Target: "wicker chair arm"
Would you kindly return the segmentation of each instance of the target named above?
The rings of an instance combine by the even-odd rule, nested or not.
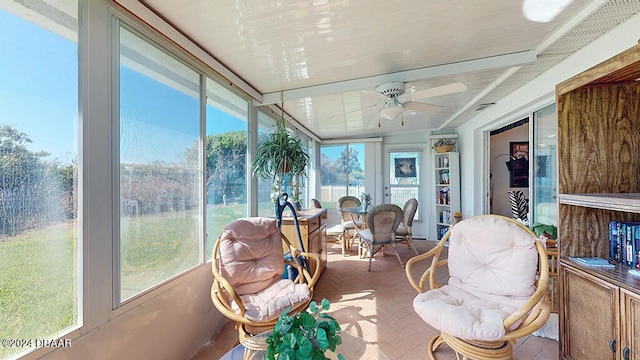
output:
[[[542,324],[546,321],[549,315],[549,306],[547,297],[549,273],[546,251],[540,241],[536,241],[535,243],[539,256],[539,265],[540,272],[537,289],[533,295],[511,315],[504,320],[504,325],[507,330],[519,320],[525,318],[518,329],[528,328],[530,324],[533,324],[541,317],[537,315],[543,315]]]
[[[438,288],[439,284],[435,280],[435,271],[446,264],[448,260],[439,260],[442,251],[445,243],[448,238],[448,232],[435,247],[425,253],[410,258],[405,265],[405,270],[407,278],[412,287],[419,293],[422,293],[426,291],[425,286],[427,280],[429,280],[430,288]],[[416,281],[412,274],[412,269],[413,265],[421,261],[431,259],[432,259],[431,264],[421,276],[419,281]]]
[[[305,269],[301,265],[302,273],[306,279],[307,285],[309,289],[313,289],[320,276],[320,265],[321,267],[320,258],[315,253],[301,252],[296,252],[300,255],[304,256],[309,260],[313,259],[314,261],[309,263],[315,263],[315,268],[311,270],[313,270],[313,276]]]

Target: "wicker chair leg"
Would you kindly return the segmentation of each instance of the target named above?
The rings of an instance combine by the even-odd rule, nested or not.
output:
[[[397,250],[397,245],[394,243],[391,244],[393,251],[395,254],[397,258],[400,263],[401,267],[404,268],[404,264],[401,259]]]
[[[437,360],[434,355],[433,352],[437,351],[437,350],[444,342],[444,341],[439,334],[438,336],[433,337],[430,341],[428,345],[428,355],[430,360]]]
[[[412,236],[410,233],[407,237],[407,243],[409,247],[413,249],[416,255],[419,255],[418,251],[413,242]]]

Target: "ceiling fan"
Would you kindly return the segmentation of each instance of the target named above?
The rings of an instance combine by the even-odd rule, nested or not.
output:
[[[385,97],[385,102],[379,110],[379,115],[384,118],[393,120],[407,111],[411,111],[429,114],[434,114],[440,111],[442,107],[437,105],[425,103],[417,100],[439,96],[452,94],[467,91],[467,86],[461,82],[457,82],[405,94],[406,88],[404,82],[389,82],[376,87],[376,91]]]

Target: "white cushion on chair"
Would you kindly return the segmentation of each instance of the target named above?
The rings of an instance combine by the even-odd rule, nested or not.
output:
[[[493,217],[474,217],[456,224],[452,229],[450,240],[448,265],[450,277],[448,284],[462,289],[476,296],[517,306],[528,299],[535,291],[536,271],[538,263],[538,254],[533,237],[518,225],[510,222],[503,222]],[[476,239],[487,239],[480,242]]]
[[[503,320],[528,300],[535,291],[536,271],[538,263],[538,254],[535,244],[536,238],[513,222],[506,222],[496,217],[474,217],[460,222],[453,227],[449,239],[448,260],[449,276],[448,285],[419,294],[414,300],[414,309],[426,322],[444,332],[460,338],[490,341],[500,339],[505,333]]]
[[[343,228],[346,229],[350,229],[361,228],[362,226],[362,221],[344,221],[342,224]]]
[[[408,229],[404,224],[400,224],[395,232],[396,236],[403,236],[408,235],[409,232]]]
[[[419,316],[430,325],[446,333],[460,338],[491,341],[501,338],[505,333],[503,322],[505,318],[514,312],[518,308],[496,302],[492,302],[477,297],[457,287],[446,285],[438,289],[431,290],[416,296],[413,303],[414,309]]]
[[[309,288],[304,284],[295,284],[290,280],[284,279],[275,282],[260,292],[255,294],[251,294],[240,296],[246,308],[245,317],[250,320],[258,322],[267,321],[277,318],[287,307],[296,308],[308,299],[310,295]],[[234,310],[238,311],[237,305],[233,302],[232,306]]]

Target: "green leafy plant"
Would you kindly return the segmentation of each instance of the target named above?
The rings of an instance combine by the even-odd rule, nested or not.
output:
[[[325,355],[326,350],[335,351],[337,346],[343,342],[339,333],[340,327],[337,321],[321,310],[329,310],[330,304],[327,299],[322,299],[320,308],[316,302],[312,301],[309,306],[309,311],[303,311],[295,315],[286,315],[291,309],[286,309],[279,318],[274,330],[269,336],[266,341],[268,345],[268,360],[323,360],[328,359]],[[346,360],[342,354],[338,354],[338,360]]]
[[[252,163],[252,170],[255,175],[265,179],[272,179],[274,182],[274,191],[276,196],[281,194],[285,185],[290,185],[291,179],[296,179],[305,178],[306,174],[305,170],[309,163],[309,156],[305,150],[301,139],[295,137],[291,132],[286,129],[284,119],[281,119],[276,130],[265,137],[258,145],[255,158]],[[299,195],[294,193],[292,197],[297,198]],[[294,192],[299,189],[299,185],[294,188]],[[295,184],[299,184],[298,179]]]
[[[554,225],[550,225],[538,223],[534,223],[530,228],[537,236],[541,236],[543,235],[548,238],[551,239],[557,239],[557,227]]]
[[[449,145],[455,145],[455,141],[453,139],[449,138],[440,138],[436,140],[435,141],[433,145],[435,147]]]

